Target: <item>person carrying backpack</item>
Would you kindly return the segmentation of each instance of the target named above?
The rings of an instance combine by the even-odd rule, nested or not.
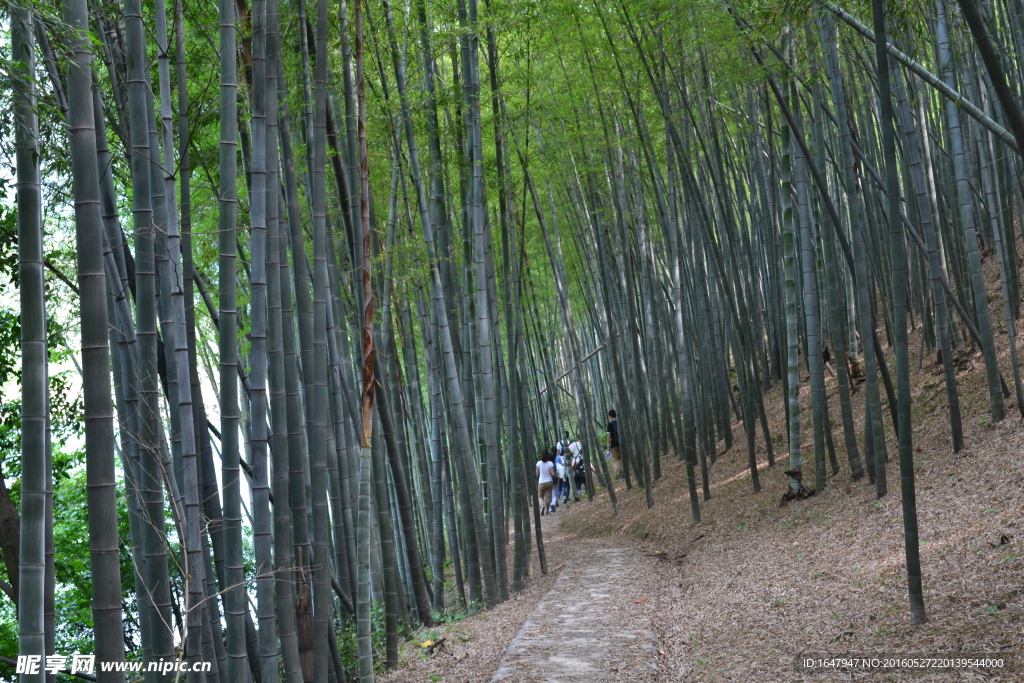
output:
[[[582,456],[582,447],[579,441],[577,440],[570,445],[570,450],[573,454],[571,468],[572,466],[572,474],[575,482],[577,493],[585,491],[586,487],[586,473],[584,460]],[[577,496],[576,501],[580,500]]]

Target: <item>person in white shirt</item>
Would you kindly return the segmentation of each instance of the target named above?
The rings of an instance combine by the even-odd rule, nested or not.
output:
[[[540,500],[541,514],[544,515],[548,511],[552,512],[556,511],[551,499],[556,476],[555,466],[553,462],[554,458],[552,454],[546,452],[542,452],[541,459],[536,462],[536,470],[538,478],[538,493]]]
[[[557,455],[555,459],[556,470],[559,480],[553,498],[556,509],[560,502],[567,503],[569,495],[569,489],[568,472],[570,468],[571,448],[571,443],[568,432],[565,432],[565,438],[557,443]]]
[[[575,483],[573,494],[574,500],[579,501],[579,492],[585,488],[585,471],[583,468],[582,445],[578,438],[569,443],[568,449],[570,454],[569,467],[565,483],[568,488],[569,484],[568,478],[572,477]],[[565,495],[568,496],[568,490]]]

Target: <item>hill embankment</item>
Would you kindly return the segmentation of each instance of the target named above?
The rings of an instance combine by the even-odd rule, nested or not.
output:
[[[590,505],[577,505],[563,520],[562,531],[580,537],[622,538],[642,552],[663,554],[676,570],[660,599],[671,601],[674,618],[662,625],[662,639],[681,671],[705,681],[764,681],[803,680],[808,675],[794,670],[795,655],[810,653],[837,655],[887,654],[941,656],[974,653],[1000,654],[1016,659],[1018,671],[1004,680],[1024,680],[1024,423],[1013,399],[1007,399],[1007,418],[995,424],[990,420],[981,355],[963,358],[958,376],[963,415],[965,449],[953,454],[943,378],[926,355],[918,372],[915,352],[913,382],[914,457],[921,558],[928,623],[916,626],[909,623],[899,470],[895,440],[886,412],[889,492],[880,500],[867,477],[852,482],[846,462],[833,379],[828,389],[840,472],[829,476],[827,489],[809,498],[779,505],[789,480],[783,474],[788,461],[781,385],[764,397],[775,441],[775,467],[770,467],[759,434],[758,461],[762,491],[753,493],[741,423],[734,424],[734,448],[720,453],[710,471],[710,500],[701,500],[703,521],[692,525],[684,465],[671,455],[662,457],[663,476],[654,487],[655,506],[648,510],[642,489],[619,490],[620,513],[614,514],[605,495]],[[808,387],[802,386],[804,480],[813,482]],[[921,675],[930,680],[965,680],[962,673],[873,672],[858,680],[905,680]],[[864,391],[854,393],[855,414],[862,414]],[[1007,349],[1001,348],[1001,366],[1008,367]]]

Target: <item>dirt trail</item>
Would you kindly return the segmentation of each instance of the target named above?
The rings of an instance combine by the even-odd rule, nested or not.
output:
[[[534,547],[532,574],[523,591],[493,609],[459,621],[424,629],[402,646],[400,667],[377,680],[387,683],[438,681],[445,683],[484,683],[494,680],[503,683],[562,681],[637,681],[674,680],[671,652],[659,644],[671,617],[667,609],[674,602],[663,599],[666,589],[678,590],[671,564],[655,558],[625,538],[583,539],[559,527],[567,511],[563,508],[558,513],[541,518],[549,573],[541,575]],[[427,654],[421,646],[424,641],[445,638],[443,651]],[[594,503],[594,509],[584,502],[569,505],[585,515],[591,514],[605,500]]]
[[[642,572],[646,563],[635,549],[611,546],[580,548],[514,639],[492,681],[506,683],[521,681],[537,682],[656,680],[658,673],[659,644],[650,619],[643,609],[643,596],[630,589],[631,578]]]

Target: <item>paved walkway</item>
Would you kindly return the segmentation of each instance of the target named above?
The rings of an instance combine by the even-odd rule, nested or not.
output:
[[[645,617],[641,596],[634,595],[631,587],[644,564],[633,549],[584,547],[567,565],[551,589],[538,605],[512,642],[492,680],[501,682],[560,683],[580,681],[651,681],[659,678],[659,645],[650,620]]]

